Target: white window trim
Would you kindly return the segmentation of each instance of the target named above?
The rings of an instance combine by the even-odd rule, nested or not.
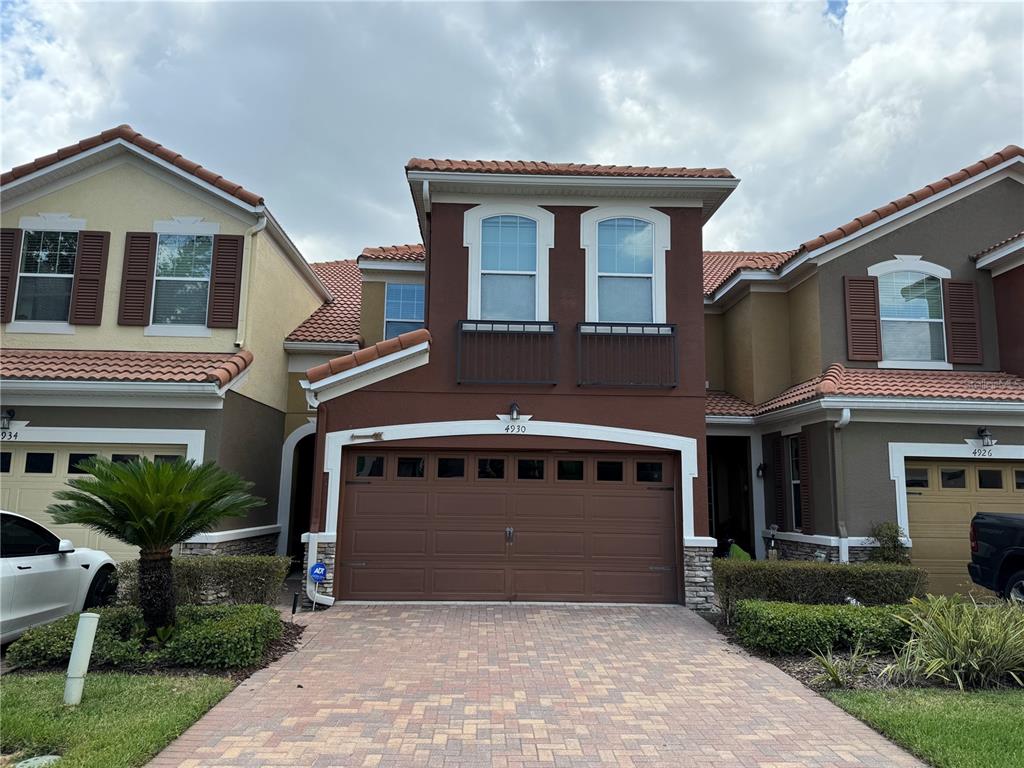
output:
[[[921,255],[895,255],[894,258],[868,266],[868,275],[878,277],[896,272],[908,271],[921,273],[941,280],[951,278],[951,271],[943,266],[923,260]],[[908,361],[884,359],[877,363],[877,368],[932,370],[952,370],[953,366],[947,360],[937,361]],[[943,330],[943,354],[947,354],[944,298],[940,292],[943,316],[941,320],[919,320],[923,322],[939,322]],[[915,321],[915,318],[906,318],[899,321]],[[887,319],[880,317],[880,325]],[[879,310],[881,313],[881,300],[879,296]]]
[[[158,267],[158,262],[154,258],[153,277],[153,283],[151,291],[150,321],[143,331],[146,336],[200,338],[212,336],[208,325],[209,319],[212,277],[212,264],[213,254],[211,250],[211,267],[210,274],[207,278],[185,277],[160,277],[156,274]],[[158,281],[169,281],[194,282],[205,280],[208,286],[205,320],[204,324],[180,324],[166,323],[158,324],[153,322],[153,315],[155,311],[155,299]],[[201,232],[157,232],[157,253],[159,253],[159,237],[164,234],[180,234],[198,237],[211,235]]]
[[[480,320],[482,260],[482,223],[484,219],[504,215],[520,216],[535,221],[537,226],[536,294],[534,318],[514,318],[520,320],[548,321],[549,317],[549,251],[554,245],[554,214],[540,207],[511,203],[486,203],[467,210],[464,215],[463,245],[469,250],[469,267],[467,320]]]
[[[69,213],[41,213],[35,216],[22,216],[19,220],[19,228],[23,230],[34,230],[68,232],[78,232],[86,229],[87,221],[83,219],[72,218]]]
[[[158,234],[208,235],[220,235],[220,222],[207,221],[201,216],[174,216],[169,220],[154,220],[152,231]]]
[[[666,323],[666,253],[671,247],[670,216],[647,206],[626,206],[601,206],[588,210],[581,215],[581,245],[586,255],[586,301],[585,318],[587,322],[598,322],[598,226],[601,221],[616,218],[631,218],[643,220],[652,223],[654,230],[653,277],[653,312],[652,323]]]
[[[419,322],[421,327],[425,327],[425,320],[422,316],[419,320],[413,320],[397,318],[389,318],[387,313],[388,291],[391,285],[401,286],[412,285],[417,285],[424,289],[424,312],[425,310],[425,288],[421,282],[417,281],[404,282],[402,281],[389,281],[385,283],[384,308],[383,339],[387,339],[387,326],[389,322]]]
[[[20,246],[20,252],[15,256],[19,261],[12,306],[16,313],[22,280],[23,276],[71,279],[73,297],[75,269],[70,274],[60,273],[43,274],[22,272],[25,245],[24,230],[48,232],[73,232],[78,233],[85,227],[85,219],[73,220],[67,218],[68,214],[40,214],[40,217],[22,217],[19,223],[37,220],[52,224],[54,228],[47,229],[40,227],[21,227],[23,231]],[[7,332],[70,335],[76,333],[70,322],[71,299],[69,299],[68,318],[64,321],[26,320],[12,320],[8,325]],[[71,226],[71,223],[81,223],[81,227]],[[77,247],[75,264],[77,268]]]

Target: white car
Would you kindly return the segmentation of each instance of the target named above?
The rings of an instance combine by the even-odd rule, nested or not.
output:
[[[48,623],[67,615],[105,604],[112,596],[116,585],[114,561],[105,552],[89,549],[76,549],[71,540],[61,539],[37,523],[25,517],[0,510],[0,644],[11,642],[32,627]]]

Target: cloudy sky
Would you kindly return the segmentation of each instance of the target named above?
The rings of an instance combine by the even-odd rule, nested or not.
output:
[[[1020,3],[890,4],[842,2],[754,3],[235,3],[4,3],[2,7],[2,167],[8,168],[123,122],[266,197],[269,206],[311,260],[351,257],[366,245],[419,241],[402,166],[412,156],[728,167],[744,181],[706,229],[705,246],[717,249],[784,249],[1024,138],[1024,7]]]

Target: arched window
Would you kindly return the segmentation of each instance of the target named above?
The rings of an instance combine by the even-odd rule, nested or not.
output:
[[[868,269],[869,275],[873,275],[878,279],[879,319],[881,324],[882,364],[903,363],[946,364],[946,347],[942,280],[950,276],[949,270],[939,265],[924,261],[916,256],[897,256],[896,258],[872,265]]]
[[[516,215],[499,215],[483,219],[481,223],[480,298],[480,320],[534,320],[537,316],[537,222],[532,219]]]
[[[598,222],[597,297],[597,317],[598,321],[653,323],[654,319],[654,227],[651,222],[635,218],[611,218]]]

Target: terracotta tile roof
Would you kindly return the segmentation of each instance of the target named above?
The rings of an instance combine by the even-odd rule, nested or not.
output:
[[[703,255],[703,289],[705,295],[711,295],[742,269],[776,270],[796,254],[796,250],[778,252],[764,251],[705,251]]]
[[[63,148],[25,164],[17,166],[0,175],[0,184],[4,185],[17,179],[57,163],[63,160],[117,139],[122,139],[206,182],[252,206],[258,206],[264,203],[263,197],[244,188],[239,184],[229,181],[221,176],[144,136],[126,123]]]
[[[333,359],[323,364],[309,369],[306,373],[307,379],[311,382],[315,382],[397,352],[424,342],[431,343],[431,335],[427,329],[418,329],[377,343],[373,345]]]
[[[988,247],[969,257],[971,261],[975,261],[992,252],[1016,241],[1024,239],[1024,229]]]
[[[724,168],[698,168],[604,165],[569,163],[552,163],[541,161],[496,161],[411,158],[405,167],[407,171],[459,172],[474,173],[573,176],[645,177],[670,178],[735,178],[729,170]]]
[[[359,259],[380,260],[425,261],[425,249],[423,244],[405,244],[401,245],[393,245],[364,248],[360,255]]]
[[[711,390],[706,393],[705,414],[710,415],[735,416],[754,416],[757,411],[755,406],[727,392]]]
[[[0,379],[10,380],[82,381],[213,383],[223,387],[251,365],[254,356],[247,350],[233,353],[176,353],[129,351],[92,351],[13,349],[5,349],[0,360]]]
[[[311,267],[333,296],[333,300],[322,305],[287,336],[286,341],[325,343],[353,343],[362,344],[363,339],[360,333],[361,279],[356,260],[338,260],[327,262],[311,262]]]
[[[1009,145],[1003,149],[969,166],[921,188],[887,204],[855,218],[851,221],[802,244],[800,250],[804,252],[810,252],[850,235],[861,229],[911,206],[1000,164],[1014,157],[1024,157],[1024,149],[1016,145]]]

